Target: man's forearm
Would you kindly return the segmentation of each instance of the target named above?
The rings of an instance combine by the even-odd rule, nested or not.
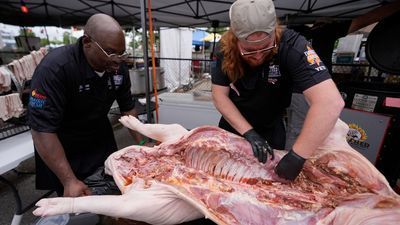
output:
[[[224,118],[236,131],[242,135],[244,133],[252,128],[252,127],[229,98],[224,96],[220,96],[219,99],[214,99],[214,103],[218,111],[222,114]],[[220,99],[222,98],[227,98],[225,99]]]
[[[293,148],[297,154],[304,158],[309,158],[314,152],[323,142],[330,132],[334,126],[339,116],[343,106],[339,103],[337,104],[333,104],[328,106],[324,105],[317,105],[311,106],[307,114],[303,127],[299,136],[293,146]]]
[[[39,132],[32,130],[32,135],[35,147],[40,156],[45,163],[55,174],[63,185],[69,181],[76,179],[76,177],[72,170],[70,165],[67,159],[63,148],[56,134],[52,133],[47,133]]]

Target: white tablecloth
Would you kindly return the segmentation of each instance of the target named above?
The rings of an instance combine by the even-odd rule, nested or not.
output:
[[[34,154],[34,148],[30,130],[25,132],[17,135],[0,141],[0,175],[5,173],[15,168],[23,161],[33,156]]]

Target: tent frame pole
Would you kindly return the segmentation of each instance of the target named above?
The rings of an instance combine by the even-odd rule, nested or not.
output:
[[[149,76],[148,55],[148,44],[146,20],[146,0],[141,0],[141,16],[142,36],[143,52],[145,75],[145,89],[146,103],[147,123],[151,123],[152,122],[150,105],[151,105],[150,95]]]

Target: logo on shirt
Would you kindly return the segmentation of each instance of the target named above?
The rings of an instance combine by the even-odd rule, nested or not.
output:
[[[29,99],[29,106],[33,108],[43,108],[47,100],[47,96],[46,96],[38,91],[39,90],[36,89],[32,90],[31,95]]]
[[[320,65],[321,63],[321,61],[319,57],[316,53],[315,50],[308,46],[306,46],[308,50],[303,53],[306,55],[307,61],[308,62],[310,66],[312,66],[316,65],[318,67],[314,68],[318,71],[321,71],[326,69],[326,67],[322,65]]]
[[[82,84],[84,85],[79,85],[79,92],[88,91],[90,90],[90,84]]]
[[[115,75],[113,76],[114,82],[114,83],[117,87],[118,86],[122,85],[123,80],[123,76],[121,75]]]
[[[268,83],[273,84],[274,84],[279,80],[277,79],[282,76],[281,75],[279,68],[279,65],[270,65],[269,68],[268,79]]]
[[[115,74],[116,75],[112,75],[113,83],[114,84],[116,89],[117,89],[122,85],[123,79],[123,75]],[[108,85],[110,90],[112,89],[111,77],[108,81]]]

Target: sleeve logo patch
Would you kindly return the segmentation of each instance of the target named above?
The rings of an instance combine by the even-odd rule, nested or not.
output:
[[[321,64],[321,61],[319,57],[316,53],[315,50],[308,46],[305,47],[307,47],[307,51],[304,52],[305,55],[310,66],[312,66],[316,65],[318,67],[314,68],[318,71],[321,71],[326,69],[327,68],[323,65],[319,65]]]
[[[31,95],[29,99],[29,106],[33,108],[43,108],[45,103],[47,99],[47,97],[43,94],[39,93],[37,89],[33,89],[35,90],[32,90]]]

